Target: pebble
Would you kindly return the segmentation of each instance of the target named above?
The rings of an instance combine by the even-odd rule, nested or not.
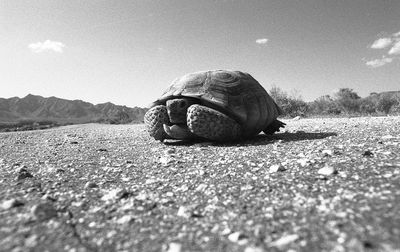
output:
[[[45,203],[40,203],[32,207],[31,210],[32,215],[38,220],[43,221],[50,219],[57,216],[57,211],[54,207],[50,202],[43,202]]]
[[[287,235],[280,238],[279,239],[272,242],[270,244],[271,247],[282,247],[297,240],[299,237],[299,235],[295,234],[289,234],[291,235]]]
[[[189,208],[184,206],[180,206],[178,210],[177,215],[178,216],[185,218],[189,218],[191,214],[190,211],[190,209]]]
[[[323,154],[326,156],[332,156],[334,153],[334,151],[327,149],[325,150],[323,150],[322,153]]]
[[[90,181],[86,183],[84,187],[86,189],[97,188],[98,186],[98,184],[94,182]]]
[[[327,176],[331,175],[336,174],[338,173],[336,169],[334,167],[330,166],[324,166],[324,167],[318,170],[318,174],[322,175]]]
[[[247,236],[240,232],[235,232],[231,233],[228,237],[228,239],[232,242],[238,243],[240,245],[244,245],[249,242],[248,241]]]
[[[264,252],[264,250],[262,248],[258,247],[250,246],[252,247],[246,247],[244,251],[245,252]]]
[[[306,158],[300,158],[302,159],[298,159],[297,161],[300,165],[300,166],[304,167],[310,163],[310,160]]]
[[[121,224],[125,224],[130,222],[135,219],[130,215],[125,215],[123,216],[115,221],[117,222],[115,223]]]
[[[283,166],[279,164],[276,164],[269,167],[269,172],[272,173],[284,171],[286,170],[284,166],[283,168]]]
[[[116,188],[116,189],[109,190],[101,199],[104,201],[110,201],[123,198],[123,197],[127,195],[129,193],[124,189],[120,188]]]
[[[163,156],[159,158],[159,163],[163,165],[163,166],[167,166],[173,162],[174,160],[171,156],[165,155],[167,156]]]
[[[373,153],[369,150],[365,151],[363,154],[363,156],[368,157],[374,156],[373,155]]]
[[[24,205],[24,203],[16,199],[11,199],[3,201],[3,203],[1,203],[0,207],[5,210],[7,210],[11,208],[20,206]]]
[[[26,178],[30,178],[34,176],[27,170],[25,166],[21,167],[18,171],[18,173],[17,180],[21,180]]]
[[[167,155],[168,155],[172,154],[176,152],[176,149],[174,148],[170,148],[166,150],[163,152]]]
[[[181,252],[182,248],[182,245],[180,243],[172,242],[168,245],[168,249],[167,252]]]

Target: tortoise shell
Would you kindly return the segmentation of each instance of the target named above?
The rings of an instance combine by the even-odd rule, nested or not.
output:
[[[212,71],[203,71],[188,74],[174,80],[165,91],[160,98],[155,101],[151,106],[161,105],[165,105],[167,100],[182,97],[198,98],[198,103],[220,111],[226,114],[238,122],[242,127],[244,136],[248,136],[257,134],[268,127],[281,114],[281,110],[267,92],[250,74],[238,71],[218,70]]]

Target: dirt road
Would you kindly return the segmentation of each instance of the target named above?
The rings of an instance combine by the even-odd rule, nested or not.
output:
[[[261,135],[248,141],[228,144],[170,142],[163,144],[152,140],[146,133],[143,125],[98,125],[94,124],[71,126],[39,131],[0,133],[0,251],[239,251],[250,252],[273,251],[400,251],[400,117],[378,117],[374,118],[358,118],[285,120],[287,127],[283,132],[270,136]]]

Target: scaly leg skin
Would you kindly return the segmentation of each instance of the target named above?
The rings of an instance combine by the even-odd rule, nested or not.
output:
[[[238,139],[242,135],[241,127],[237,122],[226,115],[218,111],[201,105],[196,104],[190,106],[187,112],[187,125],[190,131],[196,135],[210,140],[219,141],[230,141]]]
[[[275,133],[275,132],[279,132],[281,127],[282,127],[283,129],[286,124],[278,120],[273,121],[271,124],[269,124],[267,128],[263,130],[264,133],[268,135],[271,135]]]
[[[169,139],[170,137],[165,133],[163,125],[166,124],[170,124],[166,106],[162,105],[159,105],[154,107],[147,111],[144,117],[144,121],[148,130],[149,134],[157,140],[163,141],[165,139]]]

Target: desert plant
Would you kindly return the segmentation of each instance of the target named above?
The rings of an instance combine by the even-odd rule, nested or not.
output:
[[[336,115],[341,113],[341,111],[339,106],[329,95],[325,95],[318,98],[314,101],[310,103],[310,112],[315,115],[325,115],[332,114]]]
[[[389,114],[389,111],[390,113],[392,107],[393,107],[400,103],[399,102],[396,98],[389,94],[382,94],[378,99],[376,106],[378,111],[385,113],[385,114]]]
[[[307,113],[308,109],[308,104],[302,100],[301,96],[297,95],[296,92],[292,92],[294,93],[290,95],[288,93],[284,91],[280,88],[275,86],[271,86],[273,87],[269,90],[270,97],[271,96],[282,110],[283,112],[283,116],[287,116],[294,117],[300,115],[304,115]]]
[[[334,99],[340,106],[342,111],[348,113],[355,113],[359,112],[360,106],[360,96],[350,88],[340,88],[334,95]]]
[[[360,106],[359,109],[362,114],[372,114],[376,113],[376,109],[377,107],[375,99],[374,99],[370,97],[365,97],[367,98],[363,98],[358,102],[360,102]]]

